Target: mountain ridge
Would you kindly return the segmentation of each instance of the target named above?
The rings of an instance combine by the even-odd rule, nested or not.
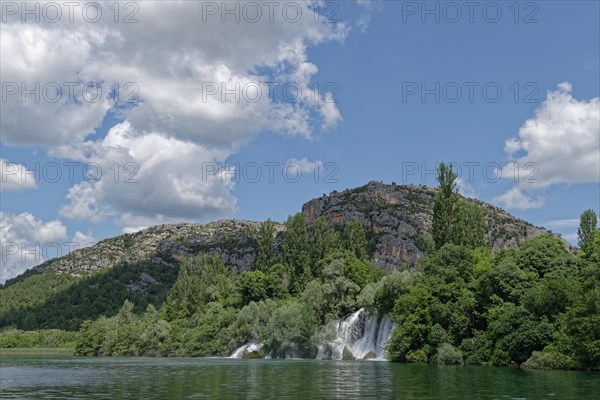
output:
[[[4,288],[31,275],[52,271],[58,274],[68,273],[77,277],[92,274],[125,263],[149,262],[173,266],[188,256],[201,251],[219,254],[227,267],[239,272],[252,269],[256,258],[257,249],[256,236],[261,222],[231,219],[226,219],[203,224],[185,223],[157,225],[137,232],[104,239],[92,246],[76,250],[64,256],[46,261],[7,281]],[[421,185],[398,185],[371,181],[365,185],[352,189],[332,193],[310,200],[303,205],[301,210],[308,227],[320,216],[325,217],[331,227],[337,228],[349,221],[358,221],[363,224],[371,242],[373,252],[371,260],[380,267],[389,270],[397,270],[406,264],[414,270],[424,253],[424,242],[431,228],[433,199],[436,189]],[[486,242],[495,251],[505,248],[514,248],[524,240],[543,234],[560,237],[548,229],[535,226],[483,201],[465,198],[481,207],[486,221]],[[279,243],[285,227],[280,223],[275,224]]]

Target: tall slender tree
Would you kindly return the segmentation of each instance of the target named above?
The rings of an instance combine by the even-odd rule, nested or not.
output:
[[[578,229],[578,244],[581,250],[586,254],[588,254],[594,241],[594,230],[597,229],[598,219],[596,212],[592,209],[588,209],[581,214],[580,219],[580,225]]]
[[[447,165],[442,162],[438,168],[438,174],[437,179],[439,186],[434,198],[433,213],[433,224],[432,228],[433,238],[436,249],[440,248],[446,243],[450,242],[451,226],[453,220],[456,202],[458,197],[457,190],[457,176],[454,172],[451,165]]]
[[[275,238],[276,230],[275,223],[270,219],[266,219],[268,220],[260,224],[257,241],[258,243],[258,253],[256,263],[256,268],[264,272],[268,271],[276,262],[275,247]]]
[[[310,251],[312,270],[313,276],[320,276],[321,274],[320,268],[322,268],[320,262],[331,252],[339,246],[338,239],[336,234],[329,226],[325,217],[321,216],[316,219],[312,225],[311,246],[311,253]]]
[[[291,278],[291,289],[292,293],[299,293],[303,291],[306,284],[311,278],[310,266],[309,243],[307,228],[302,214],[298,213],[286,221],[286,230],[282,247],[282,257]]]
[[[459,196],[457,185],[457,176],[454,172],[451,165],[441,163],[438,169],[438,173],[437,180],[439,184],[438,190],[434,196],[433,217],[433,237],[436,249],[441,248],[444,244],[449,243],[475,248],[484,244],[485,229],[485,222],[480,208],[475,204],[469,202]]]

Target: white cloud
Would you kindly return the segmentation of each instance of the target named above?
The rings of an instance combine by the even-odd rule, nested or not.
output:
[[[579,226],[580,222],[579,218],[575,218],[571,219],[553,220],[543,224],[547,228],[554,231],[559,233],[565,240],[569,241],[572,245],[577,245],[578,240],[578,236],[576,228]]]
[[[525,209],[530,208],[540,208],[544,201],[531,192],[543,189],[555,184],[596,183],[600,182],[600,97],[589,100],[578,100],[571,95],[572,87],[570,83],[565,82],[558,85],[557,90],[549,92],[545,101],[536,111],[534,117],[526,121],[519,130],[518,136],[507,140],[505,146],[505,151],[511,160],[501,171],[503,177],[514,179],[517,172],[519,183],[501,196],[496,197],[496,201],[509,208]]]
[[[580,223],[580,219],[564,219],[560,220],[556,220],[550,221],[544,224],[543,225],[550,229],[562,229],[578,227]]]
[[[579,239],[578,238],[578,234],[575,232],[571,232],[573,233],[561,234],[561,235],[563,238],[569,242],[574,245],[577,245]]]
[[[66,16],[58,23],[23,23],[16,17],[1,25],[3,82],[25,83],[28,88],[54,82],[64,89],[58,102],[30,100],[23,103],[19,95],[11,95],[2,107],[2,139],[6,144],[43,146],[51,155],[79,161],[98,163],[104,175],[98,182],[82,182],[70,188],[60,214],[69,218],[99,222],[108,217],[131,216],[119,219],[122,229],[129,229],[162,221],[197,220],[230,215],[235,211],[235,198],[231,193],[233,183],[216,177],[202,177],[199,168],[202,162],[223,162],[259,133],[269,131],[288,136],[310,138],[317,132],[333,127],[342,119],[341,114],[322,82],[317,96],[311,86],[319,68],[308,60],[307,49],[322,42],[345,40],[351,24],[315,21],[311,1],[294,2],[302,7],[302,19],[292,23],[278,10],[271,21],[265,13],[258,23],[222,23],[220,14],[202,21],[204,1],[138,2],[137,24],[114,23],[112,5],[102,3],[104,17],[97,23],[86,22],[77,11],[75,22],[69,23]],[[64,82],[97,82],[102,82],[102,95],[97,102],[86,102],[79,86],[77,100],[73,102],[64,86]],[[113,126],[104,139],[90,136],[101,123],[109,109],[119,113],[125,122]],[[282,91],[282,84],[293,83],[299,89],[296,102],[281,101],[281,94],[271,101],[268,82],[277,82],[274,91]],[[137,183],[115,182],[111,168],[114,164],[135,166]],[[256,84],[264,89],[257,101],[249,101],[243,90]],[[119,84],[120,99],[115,100],[108,90]],[[242,94],[240,100],[224,92],[232,88]],[[144,224],[130,226],[127,220],[144,219]],[[133,102],[123,103],[127,96],[138,90]],[[129,171],[120,171],[122,179]]]
[[[77,230],[72,238],[68,238],[66,226],[59,220],[44,221],[29,213],[11,214],[0,211],[0,241],[1,245],[0,252],[0,283],[16,276],[28,269],[52,258],[63,256],[74,250],[94,245],[96,241],[91,232],[85,233]]]
[[[536,112],[535,117],[526,121],[520,129],[518,137],[507,140],[505,150],[510,157],[514,157],[520,169],[519,176],[522,181],[533,172],[532,168],[525,168],[528,163],[535,163],[539,170],[533,178],[538,181],[529,184],[541,188],[560,183],[581,183],[600,182],[600,98],[595,98],[588,101],[575,99],[571,94],[572,86],[566,82],[558,85],[558,89],[548,93],[546,100]],[[502,175],[513,178],[513,163],[505,165]],[[526,153],[518,156],[519,151]]]
[[[457,179],[457,186],[459,193],[466,197],[472,198],[476,198],[478,194],[477,193],[472,186],[461,177],[460,177],[458,178]]]
[[[96,241],[91,232],[85,233],[84,233],[80,231],[76,231],[72,238],[71,242],[75,244],[76,249],[88,247],[92,246],[96,244]]]
[[[321,109],[321,113],[324,119],[324,125],[326,128],[333,127],[343,119],[340,112],[336,105],[334,97],[331,93],[327,93],[324,99],[324,104]]]
[[[503,194],[493,198],[494,202],[499,204],[506,208],[511,209],[525,210],[530,209],[536,209],[541,207],[545,204],[545,200],[543,198],[535,197],[529,194],[524,193],[520,187],[514,186]]]
[[[356,26],[361,32],[366,32],[367,28],[370,23],[373,13],[380,10],[382,7],[382,0],[357,0],[358,5],[362,7],[363,11],[361,15],[356,22]]]
[[[0,185],[0,192],[18,191],[28,189],[33,189],[37,187],[37,185],[34,172],[27,169],[25,165],[10,162],[0,158],[0,176],[1,180]]]
[[[143,226],[164,223],[165,217],[170,222],[195,221],[218,217],[230,216],[234,213],[236,200],[230,192],[234,181],[225,179],[221,175],[211,173],[210,166],[217,162],[223,162],[226,152],[211,151],[195,144],[153,133],[136,136],[127,121],[112,128],[104,140],[87,148],[88,160],[98,165],[103,177],[96,181],[84,181],[69,189],[68,204],[61,208],[61,213],[65,218],[98,222],[110,216],[125,215],[138,216],[146,221]],[[130,227],[129,223],[123,224],[124,218],[119,218],[121,228]]]
[[[306,158],[299,159],[297,158],[291,158],[286,161],[283,165],[290,166],[290,173],[291,171],[291,167],[296,168],[303,174],[313,174],[317,172],[321,172],[324,170],[324,166],[323,162],[319,160],[311,161]]]
[[[1,244],[0,283],[25,271],[26,269],[41,263],[50,255],[54,256],[58,249],[62,247],[67,236],[67,228],[60,221],[56,220],[45,222],[36,218],[30,213],[22,213],[17,215],[0,212],[0,240]]]

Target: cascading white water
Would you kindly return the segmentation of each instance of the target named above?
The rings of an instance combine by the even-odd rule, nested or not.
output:
[[[370,359],[383,360],[385,356],[385,348],[392,332],[393,324],[388,315],[380,316],[370,314],[366,309],[360,309],[351,315],[324,328],[322,337],[327,337],[322,344],[318,345],[316,359],[332,359],[336,360],[349,359]],[[264,344],[247,343],[234,351],[229,358],[243,358],[245,354],[259,352]],[[297,358],[294,354],[290,353],[284,358]],[[266,358],[270,358],[269,354]]]
[[[393,323],[387,315],[381,317],[376,315],[372,315],[364,309],[360,309],[343,320],[338,322],[334,326],[335,338],[319,346],[316,358],[319,359],[329,358],[338,360],[351,358],[358,359],[384,359],[385,353],[385,347],[391,335],[393,327]]]
[[[248,343],[236,349],[231,355],[230,358],[243,358],[244,354],[258,352],[261,350],[264,345],[262,344],[250,343]]]

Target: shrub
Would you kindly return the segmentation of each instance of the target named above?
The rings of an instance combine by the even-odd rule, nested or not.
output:
[[[571,358],[563,354],[553,351],[534,351],[529,359],[521,365],[523,368],[538,369],[570,369],[574,367],[574,363]]]
[[[437,350],[437,360],[438,364],[453,365],[463,365],[463,356],[461,351],[450,344],[444,342]]]

